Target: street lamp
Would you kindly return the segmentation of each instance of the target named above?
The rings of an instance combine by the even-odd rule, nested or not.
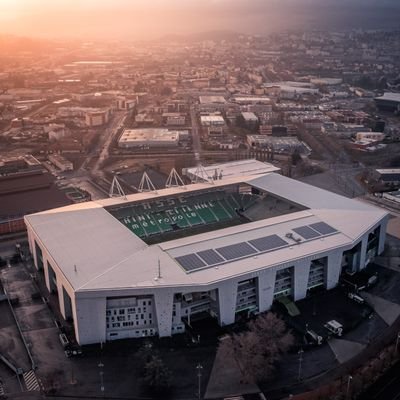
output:
[[[347,400],[349,395],[350,389],[350,385],[353,378],[350,374],[347,381],[346,397]]]
[[[201,398],[201,379],[203,366],[199,363],[196,367],[197,371],[198,381],[198,399],[200,400]]]
[[[395,349],[395,353],[396,355],[398,350],[400,339],[400,330],[397,335]]]
[[[302,372],[302,368],[303,354],[304,352],[302,348],[301,347],[299,351],[298,352],[299,356],[299,360],[298,377],[298,381],[302,380],[301,379]]]
[[[99,375],[100,373],[100,377],[101,383],[100,389],[103,394],[104,394],[105,389],[104,385],[104,381],[103,377],[104,373],[103,371],[100,371]]]

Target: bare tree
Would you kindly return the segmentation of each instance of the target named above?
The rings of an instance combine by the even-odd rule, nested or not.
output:
[[[294,337],[287,329],[285,323],[274,313],[261,314],[256,320],[250,322],[248,325],[249,330],[242,333],[233,335],[222,342],[220,346],[226,346],[226,351],[231,351],[238,363],[246,380],[251,381],[255,381],[265,379],[273,374],[276,362],[290,349],[294,342]]]

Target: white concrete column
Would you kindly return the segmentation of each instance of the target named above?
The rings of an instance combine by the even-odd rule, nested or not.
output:
[[[341,271],[341,264],[343,255],[342,251],[336,251],[336,252],[329,254],[327,258],[326,274],[326,278],[325,285],[326,289],[329,290],[337,286],[339,279]]]
[[[364,235],[361,242],[360,259],[360,264],[359,262],[358,270],[361,270],[365,268],[366,266],[367,253],[368,239],[368,233]]]
[[[33,239],[33,235],[31,230],[28,226],[27,228],[28,240],[29,248],[30,252],[32,255],[32,257],[34,252]]]
[[[49,265],[46,257],[44,256],[43,255],[43,259],[44,277],[46,286],[49,292],[51,292],[51,285],[49,275]]]
[[[38,270],[38,266],[36,250],[35,242],[34,237],[32,234],[30,237],[29,235],[30,241],[29,239],[31,253],[32,255],[35,268]]]
[[[386,233],[388,221],[388,217],[386,217],[382,222],[380,226],[379,240],[378,251],[378,255],[380,255],[384,250],[385,243],[386,237]]]
[[[294,265],[294,272],[293,293],[294,301],[297,301],[306,297],[310,269],[311,261],[307,260],[302,260]]]
[[[258,289],[257,287],[258,295],[258,304],[259,312],[263,312],[269,310],[272,304],[273,300],[276,273],[275,269],[270,268],[266,270],[262,271],[258,277]]]
[[[222,282],[218,287],[219,314],[219,324],[222,326],[231,324],[235,322],[235,316],[237,296],[237,281],[228,281],[226,282]]]
[[[64,299],[63,292],[63,286],[61,280],[57,278],[57,290],[59,305],[60,311],[64,319],[68,318],[67,317],[65,311]]]
[[[106,297],[100,298],[74,298],[76,299],[71,298],[76,340],[81,345],[97,343],[105,343],[106,339]]]
[[[160,337],[166,337],[171,336],[172,332],[172,323],[173,303],[174,293],[168,289],[158,289],[154,296],[156,314],[157,318],[158,329],[158,333]]]

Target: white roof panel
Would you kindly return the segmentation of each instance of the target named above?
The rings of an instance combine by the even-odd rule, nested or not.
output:
[[[206,188],[210,190],[220,186],[243,182],[309,208],[306,210],[196,235],[154,245],[148,246],[102,207],[108,205],[116,205],[127,202],[121,199],[112,199],[75,205],[26,216],[27,223],[39,239],[39,244],[46,249],[76,291],[89,291],[107,289],[141,288],[161,286],[178,286],[203,285],[323,252],[339,247],[350,246],[364,233],[387,215],[385,211],[370,205],[346,198],[274,173],[240,177],[235,176],[222,182],[217,180],[214,185],[206,184],[187,185],[186,190],[179,188],[161,190],[157,193],[141,193],[129,196],[129,200],[142,200],[167,195],[183,194]],[[207,264],[211,254],[220,264],[187,273],[175,258],[199,252],[200,258]],[[286,235],[295,228],[306,227],[324,230],[319,237],[304,238],[300,244],[281,247],[272,245],[282,243],[275,236],[290,244],[290,240]],[[231,250],[233,245],[247,242],[256,252],[232,254]],[[269,238],[265,247],[254,247],[260,238]],[[156,279],[159,259],[163,278]],[[321,221],[331,226],[335,231],[329,230]],[[214,171],[216,165],[208,167]],[[245,160],[253,164],[255,160]]]

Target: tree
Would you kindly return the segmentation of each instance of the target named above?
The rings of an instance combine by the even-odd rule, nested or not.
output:
[[[292,165],[296,165],[295,166],[302,161],[302,158],[300,152],[299,153],[298,149],[295,149],[291,156],[291,161]]]
[[[151,360],[146,363],[145,366],[143,381],[146,388],[155,394],[165,394],[171,387],[172,375],[169,369],[165,365],[163,361],[157,356],[152,356]]]
[[[171,87],[167,86],[163,86],[160,92],[161,95],[164,96],[168,96],[172,95],[173,91],[172,91]]]
[[[240,366],[244,377],[249,381],[259,381],[271,376],[275,368],[277,362],[290,348],[294,342],[294,337],[287,329],[285,323],[274,313],[270,312],[260,315],[257,319],[248,323],[248,331],[239,334],[235,334],[222,342],[221,346],[227,346],[233,354]]]

